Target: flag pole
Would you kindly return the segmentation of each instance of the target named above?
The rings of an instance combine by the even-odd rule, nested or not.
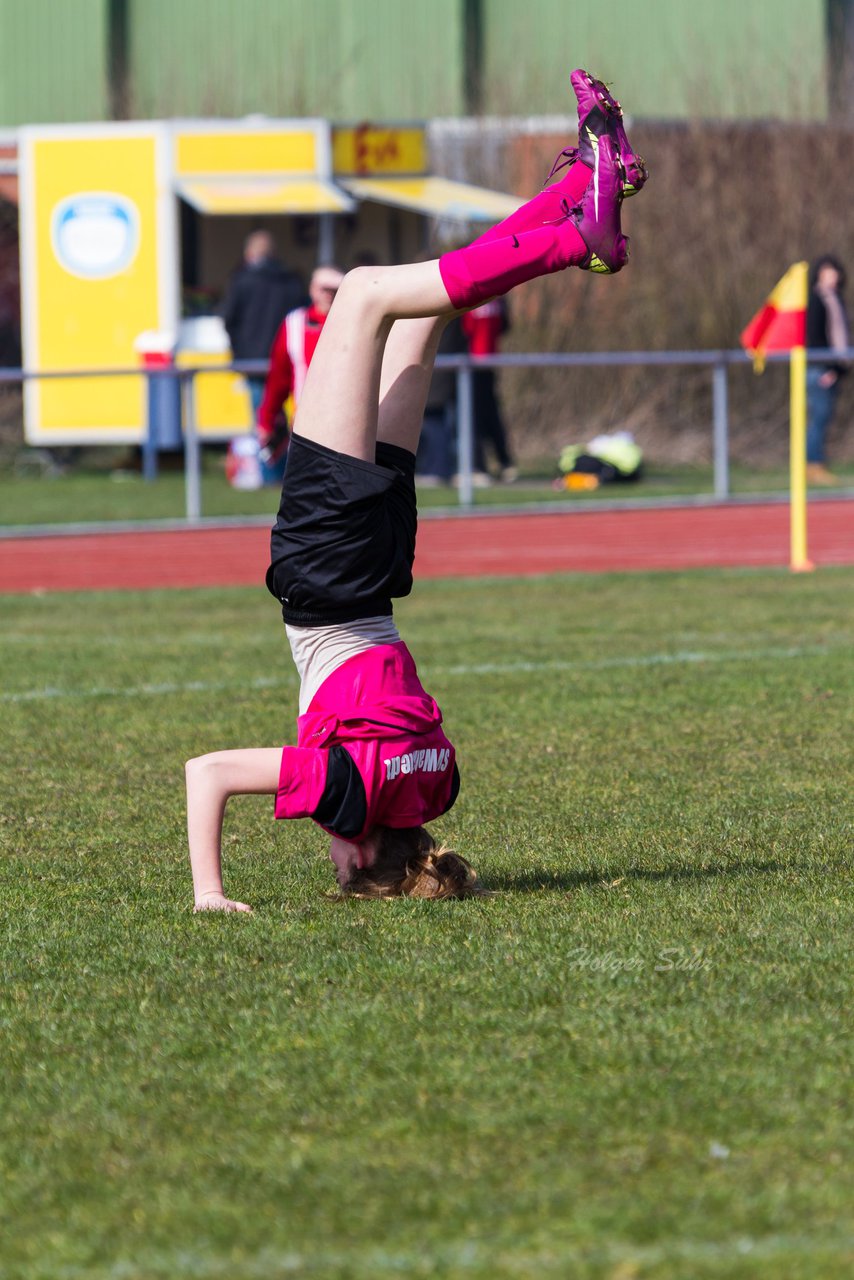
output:
[[[811,571],[814,567],[807,555],[806,458],[807,407],[806,388],[807,353],[806,348],[806,317],[808,301],[809,267],[807,261],[800,261],[790,267],[774,288],[763,306],[741,333],[742,346],[753,356],[755,372],[762,372],[766,351],[790,351],[790,569],[794,572]]]
[[[807,556],[806,456],[806,419],[807,415],[806,392],[806,348],[801,345],[792,347],[790,354],[790,568],[792,572],[807,572],[813,570],[814,566]]]

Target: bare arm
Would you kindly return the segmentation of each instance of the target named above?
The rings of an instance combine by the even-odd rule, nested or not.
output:
[[[228,899],[223,892],[221,865],[221,841],[224,812],[228,797],[237,794],[275,794],[278,788],[282,756],[282,747],[222,751],[191,759],[186,765],[188,835],[196,910],[250,911],[249,905]]]

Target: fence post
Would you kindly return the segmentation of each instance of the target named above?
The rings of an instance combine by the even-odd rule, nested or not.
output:
[[[142,473],[145,481],[155,481],[158,473],[158,458],[157,443],[155,437],[154,414],[154,404],[156,393],[154,382],[156,375],[151,372],[145,373],[146,391],[145,401],[147,418],[145,432],[142,443]]]
[[[720,362],[713,367],[713,443],[714,465],[714,494],[716,498],[726,499],[729,495],[728,424],[728,372],[726,363]]]
[[[473,372],[470,363],[459,366],[457,373],[457,459],[459,504],[465,507],[471,507],[473,503],[473,465],[474,443],[473,404]]]
[[[180,373],[182,398],[184,446],[185,497],[185,518],[188,523],[194,523],[199,520],[201,513],[201,486],[200,469],[201,459],[195,412],[195,373],[190,371]]]

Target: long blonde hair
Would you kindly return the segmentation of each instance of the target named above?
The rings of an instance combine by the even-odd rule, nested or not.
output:
[[[355,871],[342,889],[342,896],[365,898],[384,898],[396,896],[407,896],[432,899],[461,898],[484,895],[488,892],[480,885],[474,868],[453,850],[444,845],[439,845],[424,827],[410,828],[377,827],[374,832],[378,838],[376,856],[372,865]]]

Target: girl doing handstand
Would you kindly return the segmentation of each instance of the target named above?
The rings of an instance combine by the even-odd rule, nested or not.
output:
[[[421,685],[411,656],[392,621],[392,600],[411,591],[416,529],[414,460],[440,332],[453,315],[507,292],[515,284],[571,266],[604,273],[618,272],[628,257],[619,221],[622,198],[640,187],[647,174],[625,138],[618,106],[600,83],[579,71],[572,78],[579,101],[579,150],[564,153],[569,172],[469,246],[432,261],[389,267],[359,267],[345,276],[320,337],[298,407],[266,583],[281,604],[286,630],[301,681],[297,745],[220,751],[192,759],[186,765],[189,846],[197,910],[248,911],[248,905],[225,896],[221,872],[221,832],[227,798],[236,794],[271,793],[278,818],[310,817],[331,835],[330,854],[342,892],[364,896],[466,896],[480,891],[473,869],[453,852],[438,847],[423,825],[450,809],[460,787],[454,749],[443,730],[441,711]]]

